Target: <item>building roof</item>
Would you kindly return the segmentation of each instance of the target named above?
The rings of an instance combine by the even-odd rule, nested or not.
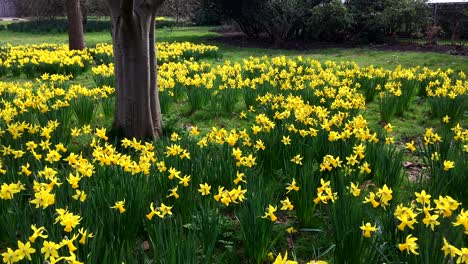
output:
[[[430,4],[455,4],[464,3],[468,4],[468,0],[428,0],[427,3]]]

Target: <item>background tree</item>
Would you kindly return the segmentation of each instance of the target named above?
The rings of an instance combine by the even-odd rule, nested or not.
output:
[[[343,42],[348,37],[348,33],[353,22],[353,19],[346,7],[340,0],[332,0],[332,1],[314,6],[306,16],[303,35],[304,39],[309,39],[321,41]]]
[[[68,21],[68,26],[69,48],[72,50],[82,50],[85,48],[83,28],[83,18],[81,10],[80,0],[66,0],[65,2]]]
[[[453,44],[454,43],[464,37],[465,39],[468,38],[468,6],[465,4],[454,4],[450,5],[439,5],[437,9],[436,24],[437,26],[441,26],[443,30],[444,37],[452,40]]]
[[[16,8],[15,1],[13,0],[4,0],[0,1],[0,17],[12,17],[16,16]]]
[[[107,0],[111,12],[112,30],[116,82],[116,111],[113,126],[115,130],[121,131],[124,137],[143,139],[148,137],[157,138],[162,134],[162,120],[157,85],[157,76],[155,44],[155,24],[156,12],[165,0]]]
[[[58,16],[64,16],[64,0],[43,0],[39,1],[35,0],[16,0],[17,10],[19,16],[31,17],[34,19],[49,19]]]

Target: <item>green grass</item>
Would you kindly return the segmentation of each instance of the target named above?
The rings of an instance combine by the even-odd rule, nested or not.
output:
[[[3,26],[8,25],[12,23],[12,21],[0,20],[0,26]]]
[[[440,39],[442,40],[437,40],[437,43],[443,45],[454,45],[452,44],[459,45],[468,45],[468,40],[464,39],[458,40],[453,41],[449,39]],[[427,44],[427,41],[423,39],[410,39],[404,38],[399,40],[402,42],[409,43]]]
[[[423,67],[427,67],[431,69],[445,69],[450,68],[456,71],[461,71],[468,72],[468,57],[437,53],[427,52],[423,53],[417,52],[387,51],[374,50],[367,48],[351,48],[347,49],[341,48],[332,48],[303,51],[275,49],[251,48],[243,48],[226,45],[220,45],[212,41],[206,43],[214,44],[219,46],[223,55],[223,59],[234,60],[239,60],[244,57],[265,55],[272,56],[286,55],[287,56],[305,56],[310,57],[322,62],[329,60],[332,61],[353,61],[362,67],[373,65],[377,67],[382,67],[388,69],[392,69],[399,65],[406,68],[419,66]]]
[[[412,139],[424,133],[427,127],[440,127],[440,121],[432,119],[430,115],[430,108],[427,101],[416,98],[410,108],[400,116],[395,116],[390,123],[396,127],[393,133],[397,141],[407,141],[407,139]],[[369,123],[372,130],[376,131],[380,125],[381,127],[380,120],[379,107],[377,101],[366,104],[367,110],[362,114]]]
[[[158,41],[188,41],[197,43],[206,42],[207,39],[218,36],[218,34],[210,31],[211,27],[191,27],[189,28],[165,28],[157,30],[156,39]],[[59,44],[62,43],[68,43],[68,36],[66,33],[44,34],[35,34],[19,32],[0,31],[0,46],[5,44],[18,45],[49,43]],[[91,32],[85,34],[85,40],[88,47],[94,46],[98,43],[112,43],[111,32]]]

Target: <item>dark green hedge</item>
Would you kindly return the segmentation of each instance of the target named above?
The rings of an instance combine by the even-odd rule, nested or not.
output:
[[[4,27],[0,27],[1,30],[8,30],[14,32],[19,32],[34,33],[38,34],[43,33],[61,33],[68,32],[68,21],[65,19],[48,19],[46,20],[38,20],[24,21],[12,23]],[[111,26],[109,21],[111,20],[103,19],[101,20],[88,20],[84,27],[85,32],[97,32],[110,31]],[[164,20],[160,21],[157,21],[157,28],[171,27],[175,26],[175,21],[171,20]]]

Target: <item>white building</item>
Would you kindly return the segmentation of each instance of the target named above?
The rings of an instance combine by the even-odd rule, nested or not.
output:
[[[428,0],[427,3],[430,4],[462,4],[464,3],[468,4],[468,0]]]

